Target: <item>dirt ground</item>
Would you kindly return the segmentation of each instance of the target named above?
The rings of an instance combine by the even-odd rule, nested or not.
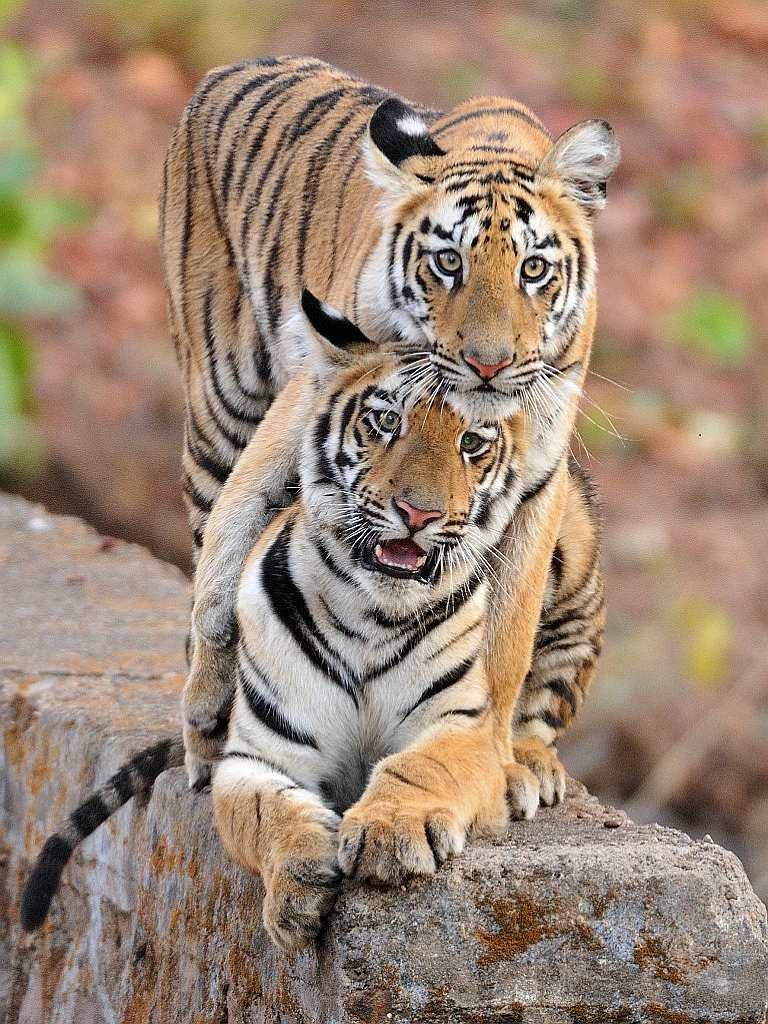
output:
[[[763,4],[575,2],[532,4],[357,3],[277,4],[239,35],[241,3],[224,4],[219,15],[232,32],[206,32],[213,4],[193,3],[202,24],[169,22],[158,27],[142,5],[110,3],[60,5],[43,0],[19,10],[12,36],[31,52],[40,72],[29,111],[43,159],[40,189],[85,200],[92,213],[84,226],[59,236],[52,257],[54,269],[80,287],[84,301],[76,314],[31,323],[36,341],[35,416],[47,456],[40,474],[9,483],[58,509],[79,512],[108,532],[139,541],[186,567],[190,550],[179,489],[180,387],[164,320],[164,298],[156,240],[156,197],[168,133],[206,65],[253,53],[312,53],[424,103],[446,107],[472,94],[505,94],[528,102],[555,133],[585,116],[608,117],[618,132],[624,156],[597,229],[600,264],[600,316],[595,356],[573,453],[591,469],[604,495],[610,619],[607,646],[593,695],[563,749],[568,766],[604,799],[620,801],[636,818],[661,820],[722,841],[740,855],[764,899],[768,894],[768,579],[764,545],[768,529],[768,346],[768,16]]]

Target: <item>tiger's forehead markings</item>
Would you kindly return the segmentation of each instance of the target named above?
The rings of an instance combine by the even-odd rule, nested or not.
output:
[[[468,148],[461,156],[457,155],[444,169],[437,179],[438,184],[450,191],[460,191],[464,188],[476,185],[506,185],[516,187],[527,193],[532,193],[532,186],[535,176],[535,167],[524,159],[525,154],[518,150],[490,145],[477,144]]]
[[[366,405],[378,409],[395,408],[409,414],[422,407],[434,411],[448,423],[455,422],[459,426],[466,426],[468,421],[447,404],[430,402],[431,390],[427,389],[426,396],[420,384],[419,370],[406,365],[394,368],[387,376],[358,396],[357,405],[359,411],[363,411]]]
[[[511,245],[516,254],[519,248],[533,248],[542,253],[549,251],[556,253],[560,251],[560,239],[548,214],[537,208],[535,196],[531,193],[531,199],[504,188],[495,182],[488,190],[455,197],[446,188],[441,201],[420,221],[419,232],[426,236],[432,236],[460,246],[475,247],[482,236],[487,236],[493,230],[497,230]],[[419,256],[425,251],[419,246]]]

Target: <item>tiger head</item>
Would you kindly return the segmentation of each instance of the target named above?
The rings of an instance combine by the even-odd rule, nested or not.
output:
[[[370,122],[365,146],[368,174],[380,189],[384,232],[364,275],[364,301],[385,290],[390,322],[382,326],[384,334],[396,331],[404,347],[421,352],[431,372],[423,374],[425,391],[438,382],[456,408],[498,420],[516,410],[527,389],[568,366],[587,365],[594,317],[595,258],[592,234],[592,214],[605,204],[606,182],[618,163],[619,148],[610,125],[598,119],[577,124],[553,142],[544,128],[526,108],[508,101],[474,100],[429,127],[423,117],[397,99],[388,99],[377,108]]]
[[[445,403],[418,395],[412,368],[400,358],[373,345],[357,327],[305,290],[301,302],[310,326],[312,358],[307,362],[317,380],[318,404],[302,455],[301,490],[305,506],[325,537],[347,547],[361,572],[360,585],[389,594],[395,580],[397,592],[418,597],[413,585],[465,578],[472,573],[482,576],[510,520],[522,488],[520,469],[527,441],[525,418],[522,412],[502,422],[465,418]]]

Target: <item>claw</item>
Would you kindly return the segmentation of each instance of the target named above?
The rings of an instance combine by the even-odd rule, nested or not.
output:
[[[505,765],[505,771],[507,778],[507,798],[510,809],[511,816],[516,819],[531,820],[535,815],[539,805],[540,793],[539,781],[530,769],[521,764],[514,762]]]

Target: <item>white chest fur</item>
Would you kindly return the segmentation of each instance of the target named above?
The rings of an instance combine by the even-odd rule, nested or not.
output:
[[[238,609],[241,631],[241,679],[228,749],[246,748],[279,765],[299,783],[318,792],[338,808],[349,806],[364,790],[371,767],[385,755],[404,749],[443,715],[472,713],[484,706],[487,696],[482,655],[487,585],[482,581],[456,599],[456,586],[409,583],[407,588],[390,587],[394,600],[385,601],[389,581],[384,582],[379,593],[365,589],[366,577],[344,580],[327,568],[310,538],[298,526],[287,539],[280,533],[248,563],[239,588]],[[354,574],[376,575],[352,565],[347,567]]]

